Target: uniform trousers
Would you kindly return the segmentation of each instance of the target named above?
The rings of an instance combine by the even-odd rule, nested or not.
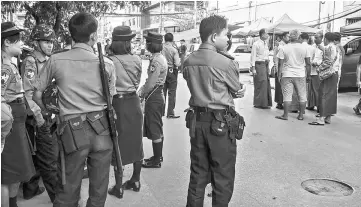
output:
[[[235,174],[235,169],[237,150],[236,140],[230,140],[228,132],[222,136],[216,136],[211,133],[211,123],[214,118],[212,112],[199,112],[197,115],[195,137],[191,138],[191,149],[190,154],[191,164],[190,171],[191,169],[190,177],[187,200],[187,207],[202,207],[204,202],[205,189],[209,181],[209,174],[211,178],[212,190],[212,207],[226,207],[230,201],[233,193]]]
[[[86,159],[88,168],[89,180],[89,196],[86,207],[104,207],[106,199],[109,180],[109,173],[113,149],[113,145],[109,133],[109,129],[98,135],[96,133],[86,121],[84,121],[84,138],[87,139],[90,144],[74,152],[65,155],[65,164],[66,184],[62,187],[61,180],[61,174],[60,163],[58,166],[58,179],[56,191],[56,196],[53,207],[77,207],[80,198],[81,184],[83,176],[84,165]],[[65,139],[62,136],[61,139]]]
[[[35,127],[29,123],[34,117],[28,117],[28,121],[26,124],[27,131],[30,137],[32,144],[36,146],[36,151],[33,157],[34,165],[37,172],[31,179],[30,181],[23,184],[23,192],[24,196],[30,197],[36,195],[39,188],[40,175],[42,178],[43,182],[48,194],[51,201],[53,202],[55,198],[55,191],[57,176],[57,163],[59,151],[57,140],[56,136],[51,134],[50,126],[47,120],[42,127]]]
[[[168,101],[167,116],[171,116],[174,115],[174,111],[176,100],[176,94],[178,74],[178,70],[174,69],[173,68],[173,73],[168,72],[164,86],[163,91],[165,98],[165,102],[167,99],[167,92],[168,94]],[[166,105],[165,103],[164,106],[163,116],[165,115],[165,111]]]

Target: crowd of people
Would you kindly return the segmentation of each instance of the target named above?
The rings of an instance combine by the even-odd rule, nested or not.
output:
[[[97,41],[98,22],[94,16],[88,13],[78,13],[73,15],[68,24],[71,37],[67,39],[64,50],[52,54],[56,35],[50,26],[42,24],[34,26],[30,38],[35,49],[26,55],[22,63],[17,65],[12,62],[12,57],[19,57],[23,50],[22,30],[12,22],[1,23],[2,70],[1,74],[2,108],[1,202],[2,206],[17,207],[17,198],[21,182],[24,199],[30,199],[46,191],[53,206],[79,206],[81,184],[85,167],[89,178],[89,195],[87,206],[104,206],[108,194],[122,198],[125,190],[141,191],[140,176],[141,168],[161,168],[163,160],[162,156],[164,137],[162,116],[169,118],[179,118],[174,112],[178,70],[182,71],[191,94],[186,122],[191,138],[191,172],[187,202],[187,206],[202,206],[206,184],[211,183],[213,187],[212,195],[214,205],[227,206],[232,196],[235,172],[236,140],[242,139],[244,120],[235,110],[233,99],[244,97],[245,87],[239,83],[237,65],[227,53],[231,43],[227,33],[227,19],[216,15],[203,19],[200,25],[200,34],[202,41],[200,48],[185,59],[186,47],[183,40],[179,50],[173,43],[173,34],[168,33],[164,36],[158,33],[150,32],[144,36],[146,40],[146,49],[152,54],[147,72],[148,76],[143,86],[139,86],[142,73],[142,59],[132,53],[132,40],[135,36],[130,27],[126,26],[115,27],[112,34],[112,41],[105,48],[110,57],[102,56],[102,51],[94,52],[94,46]],[[148,159],[144,159],[143,144],[143,136],[152,141],[153,153]],[[133,173],[130,179],[123,183],[121,173],[123,165],[133,164]],[[113,108],[115,113],[116,139],[111,139],[110,122],[109,115]],[[110,165],[114,166],[116,185],[108,189]],[[113,153],[118,146],[121,155],[122,167],[116,159],[120,157]],[[213,96],[213,87],[217,87],[219,95]],[[99,76],[98,70],[105,70],[104,77]],[[38,185],[41,177],[45,188]],[[166,112],[166,94],[168,94],[168,108]],[[109,96],[112,107],[106,103]],[[212,154],[207,150],[199,151],[210,147]],[[224,153],[224,147],[231,150]]]
[[[313,38],[306,33],[302,33],[298,30],[293,30],[279,35],[278,40],[275,45],[273,58],[275,75],[275,88],[274,101],[277,103],[276,108],[284,110],[283,114],[275,118],[287,121],[289,112],[299,113],[297,120],[304,120],[305,109],[312,110],[317,109],[316,119],[308,124],[320,126],[331,123],[331,117],[337,113],[337,97],[342,65],[345,53],[344,49],[341,45],[341,34],[329,32],[324,35],[322,31],[318,32]],[[260,39],[253,44],[251,56],[251,70],[254,78],[254,107],[262,109],[269,109],[272,105],[272,98],[268,65],[269,61],[268,33],[262,28],[259,33]],[[358,104],[354,109],[355,113],[359,113]],[[359,77],[356,83],[359,88]],[[357,75],[359,76],[359,69]]]
[[[202,20],[199,29],[202,45],[185,59],[187,49],[183,40],[179,49],[175,46],[173,33],[162,34],[151,32],[144,36],[147,50],[152,54],[147,72],[148,77],[141,87],[142,61],[140,57],[132,53],[132,39],[136,36],[128,26],[118,26],[114,28],[111,39],[105,47],[104,63],[101,55],[103,51],[93,51],[97,40],[98,21],[90,13],[76,13],[67,25],[71,35],[62,51],[53,53],[53,46],[57,36],[50,26],[41,24],[33,28],[30,38],[33,42],[34,50],[26,56],[20,65],[13,64],[12,59],[22,53],[22,30],[12,22],[1,23],[2,70],[1,75],[2,94],[1,159],[1,198],[3,207],[17,207],[17,196],[21,182],[24,199],[30,199],[46,191],[53,206],[78,206],[85,165],[89,180],[89,195],[87,206],[104,206],[108,194],[122,199],[125,190],[141,191],[140,175],[142,168],[162,168],[164,137],[162,117],[179,118],[174,112],[178,73],[182,73],[191,94],[186,116],[186,126],[189,130],[191,168],[186,207],[203,206],[206,185],[210,183],[212,187],[212,206],[228,206],[233,193],[237,147],[237,140],[241,140],[245,125],[244,118],[235,111],[234,99],[244,97],[245,86],[239,82],[238,63],[227,53],[232,43],[225,18],[215,14]],[[296,30],[281,34],[281,39],[274,51],[276,78],[275,100],[278,108],[285,112],[276,119],[288,120],[288,111],[295,111],[299,113],[297,120],[304,120],[305,109],[314,110],[316,106],[318,113],[311,125],[331,124],[331,117],[337,113],[337,90],[344,52],[339,44],[341,36],[336,33],[316,33],[314,43],[307,34]],[[272,99],[269,72],[268,32],[263,28],[259,33],[260,38],[253,44],[251,58],[252,71],[254,80],[254,108],[269,109],[272,105]],[[111,107],[115,111],[114,115],[118,141],[113,142],[110,131],[106,97],[111,97]],[[152,141],[153,155],[144,160],[143,136]],[[123,183],[121,173],[123,166],[133,164],[133,175]],[[116,184],[108,189],[110,165],[114,168]],[[113,149],[119,148],[123,165],[119,166]],[[99,76],[99,65],[104,66],[106,76],[104,80]],[[360,57],[357,84],[361,87],[360,73],[361,61]],[[361,100],[354,109],[356,114],[361,112]],[[109,94],[104,93],[103,87],[109,88]],[[38,185],[41,177],[45,188]]]

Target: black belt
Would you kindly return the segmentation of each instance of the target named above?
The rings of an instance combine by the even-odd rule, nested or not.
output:
[[[264,61],[255,61],[256,64],[266,64],[266,62]]]
[[[114,98],[121,98],[135,96],[136,94],[136,92],[129,92],[131,93],[119,94],[114,95]]]
[[[24,97],[21,97],[17,98],[14,100],[8,103],[25,103],[25,98]]]
[[[194,110],[197,112],[209,112],[220,111],[225,112],[228,110],[224,109],[213,109],[206,107],[194,107]]]

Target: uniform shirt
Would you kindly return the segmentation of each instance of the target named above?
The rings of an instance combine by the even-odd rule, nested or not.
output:
[[[44,120],[42,116],[40,107],[32,100],[33,95],[34,91],[34,86],[33,86],[35,79],[42,70],[44,65],[46,61],[46,57],[43,55],[38,51],[34,50],[31,54],[24,59],[23,62],[22,67],[21,65],[22,76],[24,83],[25,97],[29,106],[30,110],[28,110],[28,115],[34,115],[34,117],[37,122],[37,124],[42,125],[43,122],[44,124]]]
[[[229,107],[234,107],[234,103],[233,99],[237,91],[241,90],[241,86],[239,80],[238,68],[235,62],[228,58],[218,53],[213,45],[202,43],[198,50],[193,52],[184,62],[184,71],[183,75],[186,81],[191,94],[191,97],[189,101],[189,105],[195,107],[207,107],[213,109],[225,109]]]
[[[251,66],[255,66],[255,62],[258,61],[264,61],[269,59],[269,51],[268,46],[266,42],[260,39],[254,43],[252,47],[251,58]]]
[[[306,67],[305,58],[310,58],[310,50],[304,45],[303,45],[299,43],[290,43],[280,48],[277,57],[284,60],[284,64],[282,72],[282,77],[305,77],[306,73]]]
[[[105,99],[101,82],[99,63],[99,59],[94,53],[92,47],[83,43],[76,43],[71,50],[64,52],[52,55],[39,73],[37,80],[34,86],[37,90],[42,91],[55,79],[58,88],[59,100],[60,116],[75,114],[79,114],[103,110],[107,104]],[[113,62],[109,58],[104,58],[105,65],[105,69],[109,76],[109,87],[111,96],[115,95],[115,70]]]
[[[136,55],[126,54],[124,55],[120,55],[110,56],[111,60],[112,59],[115,66],[116,80],[116,90],[118,94],[122,94],[134,92],[138,89],[141,77],[142,71],[142,61],[140,57]]]
[[[4,59],[2,60],[1,77],[1,94],[7,103],[11,102],[18,98],[24,97],[24,92],[22,79],[16,66],[9,61],[11,60]]]
[[[176,48],[169,42],[167,42],[163,44],[163,48],[162,53],[166,59],[167,61],[168,68],[172,68],[179,67],[181,64],[178,52]]]
[[[147,97],[154,88],[158,85],[164,85],[166,79],[168,68],[167,61],[165,57],[160,53],[156,53],[151,57],[149,66],[147,71],[148,75],[148,78],[147,78],[143,87],[140,93],[140,97]]]
[[[318,45],[314,44],[313,43],[313,47],[312,45],[314,51],[313,52],[313,56],[311,58],[311,63],[315,63],[316,65],[320,65],[322,63],[323,55],[323,51]],[[317,71],[318,66],[314,67],[315,66],[311,66],[311,74],[309,75],[316,75],[318,74]]]

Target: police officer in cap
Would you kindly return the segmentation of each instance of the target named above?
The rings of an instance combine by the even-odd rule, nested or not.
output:
[[[24,199],[29,199],[43,192],[45,188],[39,187],[40,175],[52,203],[55,198],[55,189],[57,177],[58,142],[55,136],[52,136],[50,128],[52,124],[51,114],[41,109],[32,99],[34,91],[34,87],[33,85],[36,77],[45,69],[43,67],[48,58],[52,54],[55,37],[55,32],[49,25],[41,24],[34,27],[30,37],[33,41],[34,51],[27,56],[23,61],[21,68],[24,85],[25,95],[29,109],[26,125],[28,133],[34,145],[36,145],[37,150],[34,159],[34,164],[38,172],[31,180],[23,185],[23,191]]]
[[[144,159],[142,166],[146,168],[160,168],[163,160],[162,152],[164,136],[163,135],[163,128],[162,115],[163,109],[165,102],[164,98],[163,89],[166,78],[168,67],[166,58],[161,54],[163,47],[162,42],[163,38],[161,34],[152,32],[149,32],[148,35],[144,36],[146,40],[147,50],[152,53],[148,69],[148,77],[143,87],[139,90],[140,98],[144,100],[145,104],[144,113],[144,117],[143,136],[148,138],[148,139],[152,140],[153,152],[153,156],[147,159]]]
[[[11,107],[12,114],[14,121],[12,125],[12,131],[8,136],[1,155],[1,204],[5,206],[17,207],[17,196],[20,182],[24,182],[29,181],[31,177],[35,175],[35,170],[31,154],[30,145],[26,135],[25,121],[26,119],[26,110],[24,94],[23,82],[18,69],[11,61],[12,57],[16,57],[22,53],[23,42],[21,40],[21,33],[23,30],[18,28],[13,22],[5,22],[1,24],[1,92],[2,100]],[[2,117],[6,115],[3,113]]]
[[[42,101],[42,94],[46,87],[55,79],[59,92],[59,107],[60,111],[59,116],[60,123],[57,130],[62,144],[58,146],[61,147],[65,155],[65,164],[66,184],[62,186],[60,180],[58,180],[54,207],[67,206],[77,206],[80,195],[84,164],[87,159],[89,175],[89,197],[87,202],[87,206],[98,207],[103,207],[105,204],[109,179],[109,172],[113,146],[109,133],[109,124],[104,111],[106,104],[103,92],[101,78],[99,75],[100,66],[98,57],[94,53],[92,47],[97,42],[97,34],[98,22],[93,15],[86,13],[77,13],[69,20],[69,30],[75,43],[72,49],[65,52],[52,55],[39,73],[38,79],[34,85],[35,89],[33,99],[44,111],[44,105]],[[115,95],[115,71],[113,62],[109,59],[105,58],[105,69],[109,77],[110,96]]]
[[[181,64],[179,56],[178,51],[173,45],[173,34],[171,33],[167,33],[164,37],[165,42],[163,46],[163,50],[162,53],[166,59],[167,61],[168,66],[168,70],[166,79],[163,90],[165,98],[165,102],[166,102],[167,94],[168,92],[168,99],[167,118],[177,118],[181,117],[174,114],[174,110],[176,101],[176,94],[178,75],[178,68]],[[165,114],[166,103],[164,106],[163,117]]]
[[[185,61],[184,66],[184,76],[191,94],[189,104],[192,109],[188,111],[186,120],[187,125],[190,129],[191,143],[191,171],[188,192],[187,203],[187,207],[196,207],[203,206],[206,185],[209,181],[209,174],[211,177],[211,181],[213,189],[212,206],[227,206],[232,197],[234,182],[237,147],[235,139],[230,136],[230,130],[225,118],[230,116],[228,112],[234,110],[234,98],[240,98],[244,96],[245,89],[239,84],[237,65],[227,54],[223,54],[227,47],[227,30],[227,20],[223,17],[215,15],[202,20],[199,29],[202,42],[198,51],[193,52]]]

